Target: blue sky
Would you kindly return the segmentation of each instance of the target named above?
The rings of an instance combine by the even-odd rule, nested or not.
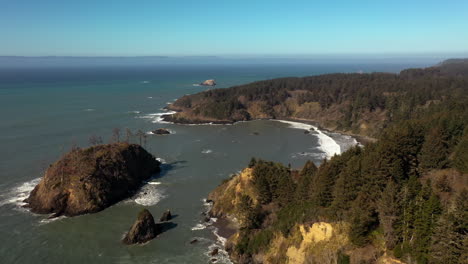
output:
[[[259,1],[253,0],[199,0],[195,1],[169,0],[108,0],[78,0],[74,1],[30,0],[0,0],[0,55],[45,56],[49,55],[94,56],[189,55],[256,55],[339,54],[401,54],[468,53],[468,0],[443,1],[421,0],[364,1],[358,0]]]

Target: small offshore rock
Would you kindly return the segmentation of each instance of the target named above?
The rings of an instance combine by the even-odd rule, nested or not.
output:
[[[143,209],[138,215],[137,219],[123,239],[122,242],[128,245],[135,244],[139,244],[147,242],[151,240],[157,236],[161,231],[158,225],[156,224],[152,215],[147,209]]]
[[[162,222],[168,221],[172,219],[172,216],[170,210],[166,210],[161,217],[160,220]]]
[[[196,239],[194,239],[190,241],[190,244],[194,244],[198,242],[198,240]]]
[[[206,86],[214,86],[216,85],[216,81],[213,79],[210,79],[206,80],[199,85]]]
[[[157,129],[151,132],[154,134],[159,135],[164,135],[171,134],[169,130],[165,128],[159,128],[161,129]]]
[[[214,256],[218,254],[219,249],[217,248],[215,248],[215,250],[214,248],[210,254],[212,256]]]
[[[309,130],[305,130],[304,133],[305,134],[310,134],[310,131]]]

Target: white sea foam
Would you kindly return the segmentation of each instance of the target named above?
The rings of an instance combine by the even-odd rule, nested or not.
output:
[[[164,121],[162,116],[167,115],[171,115],[177,113],[174,111],[165,111],[167,112],[152,113],[139,116],[135,117],[138,118],[147,119],[151,120],[152,123],[161,123],[168,124],[173,122],[170,122]]]
[[[201,86],[200,84],[191,84],[196,87]]]
[[[221,263],[232,264],[232,261],[230,260],[228,252],[225,249],[225,244],[227,240],[227,239],[223,237],[218,234],[218,230],[219,229],[215,228],[213,230],[213,234],[216,236],[217,240],[216,242],[212,244],[208,247],[208,251],[204,254],[207,256],[211,259],[215,259],[217,260],[212,263]],[[210,256],[212,251],[217,248],[219,253],[215,256]]]
[[[152,131],[149,131],[145,133],[148,135],[160,135],[158,134],[157,134]],[[176,131],[170,129],[166,129],[171,133],[169,134],[176,134]],[[158,123],[169,123],[171,122],[167,122],[162,121],[160,122]]]
[[[193,231],[203,230],[209,228],[216,237],[216,241],[208,246],[208,251],[206,251],[204,255],[210,260],[217,259],[211,263],[221,263],[232,264],[232,261],[230,260],[228,252],[225,249],[226,238],[223,237],[218,234],[218,228],[212,225],[217,221],[217,218],[209,218],[211,219],[207,222],[202,223],[198,223],[190,229]],[[206,216],[213,206],[213,202],[207,202],[207,199],[202,199],[203,205],[205,207],[204,214]],[[214,256],[210,255],[216,247],[218,250],[218,254]],[[201,238],[195,237],[199,241],[205,241],[207,238]],[[214,241],[210,239],[209,241]]]
[[[147,184],[142,187],[138,193],[131,198],[132,200],[138,204],[145,206],[151,206],[156,204],[161,200],[166,197],[163,190],[158,185],[160,184]]]
[[[40,182],[41,178],[37,178],[30,181],[22,183],[13,188],[0,196],[0,206],[2,206],[8,204],[13,204],[19,207],[25,205],[24,200],[24,199],[28,198],[30,193],[39,182]]]
[[[213,217],[209,219],[209,221],[200,222],[195,225],[195,226],[190,229],[193,231],[202,230],[214,224],[217,220],[218,219]],[[207,202],[207,200],[206,199],[202,199],[203,205],[205,208],[203,214],[203,215],[208,216],[208,214],[212,207],[213,203],[211,202]]]
[[[341,154],[341,148],[339,144],[332,138],[320,130],[316,127],[312,125],[302,123],[298,122],[289,121],[281,120],[275,120],[284,123],[289,124],[291,128],[306,130],[309,130],[313,129],[317,133],[316,136],[318,137],[319,149],[323,152],[324,152],[327,158],[331,158],[332,157],[336,154]]]
[[[162,183],[160,182],[150,181],[152,182],[147,182],[147,184],[154,185],[159,185]]]
[[[135,110],[133,111],[129,111],[126,113],[133,114],[139,114],[142,112],[140,111]]]
[[[162,158],[158,158],[160,157],[156,158],[156,161],[157,159],[160,163],[165,164],[167,163],[166,160],[165,160]]]
[[[205,149],[200,152],[203,154],[208,154],[213,152],[213,151],[209,149]]]
[[[61,220],[66,218],[66,216],[58,216],[60,217],[56,217],[43,219],[40,220],[40,224],[46,224],[56,221]]]
[[[194,231],[206,229],[207,225],[205,224],[198,223],[193,227],[192,226],[191,230]]]
[[[95,111],[95,109],[89,108],[85,109],[82,111],[90,112]]]
[[[142,84],[146,84],[150,82],[148,81],[141,81]]]
[[[205,254],[210,260],[214,259],[216,260],[211,262],[211,263],[215,263],[232,264],[232,262],[229,257],[228,253],[223,249],[225,248],[221,246],[217,243],[214,243],[209,246],[208,245],[208,250]],[[218,248],[218,254],[214,256],[211,256],[212,251],[217,248]]]

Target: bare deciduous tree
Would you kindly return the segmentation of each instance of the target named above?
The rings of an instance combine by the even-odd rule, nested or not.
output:
[[[128,128],[126,128],[126,142],[129,143],[130,143],[130,141],[132,134],[131,130]]]
[[[112,141],[115,142],[119,143],[120,141],[120,128],[114,128],[113,130],[113,134]]]
[[[92,135],[91,137],[90,135],[89,141],[90,145],[94,146],[97,145],[102,144],[102,142],[103,142],[101,137],[100,136]]]
[[[139,130],[137,131],[137,135],[139,138],[139,144],[142,145],[142,140],[145,135],[143,131]]]

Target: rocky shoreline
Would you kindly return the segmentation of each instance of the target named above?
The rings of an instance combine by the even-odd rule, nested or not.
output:
[[[364,145],[375,142],[377,139],[369,136],[353,133],[349,131],[345,131],[337,129],[330,128],[324,127],[318,122],[313,120],[298,118],[287,117],[279,119],[264,118],[260,118],[248,120],[235,121],[229,120],[203,120],[199,119],[191,120],[183,118],[175,118],[173,113],[170,115],[163,115],[162,118],[164,122],[170,122],[175,124],[190,125],[204,125],[208,124],[217,125],[231,125],[240,122],[252,121],[261,120],[283,120],[297,122],[312,125],[323,131],[334,133],[337,133],[353,137],[359,144]],[[169,105],[166,109],[174,110]]]

